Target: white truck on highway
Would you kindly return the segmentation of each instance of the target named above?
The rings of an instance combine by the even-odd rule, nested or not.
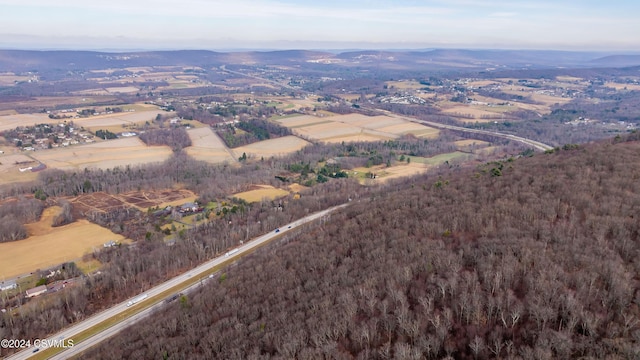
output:
[[[148,295],[146,294],[142,295],[141,295],[131,300],[127,303],[127,307],[129,307],[141,301],[142,301],[148,297]]]
[[[229,256],[234,254],[238,252],[239,250],[240,249],[235,249],[230,251],[226,253],[225,252],[225,257],[229,257]]]

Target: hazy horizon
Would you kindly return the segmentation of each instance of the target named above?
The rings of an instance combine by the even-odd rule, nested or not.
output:
[[[206,50],[229,49],[254,49],[273,50],[297,48],[306,49],[418,49],[441,48],[594,51],[640,51],[640,39],[636,35],[640,28],[635,17],[640,11],[640,3],[624,0],[613,6],[592,0],[578,2],[569,0],[517,1],[492,0],[480,2],[469,0],[437,1],[361,1],[340,2],[334,0],[318,3],[309,1],[275,0],[226,2],[222,1],[186,0],[180,3],[166,0],[149,5],[120,0],[97,3],[89,3],[77,0],[46,1],[42,0],[0,0],[5,15],[0,27],[0,48],[25,49],[108,50],[112,51],[201,49]]]

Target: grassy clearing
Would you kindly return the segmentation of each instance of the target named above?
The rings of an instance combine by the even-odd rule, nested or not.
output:
[[[466,139],[464,140],[459,140],[454,142],[454,144],[457,148],[458,150],[463,151],[470,151],[486,147],[490,145],[490,143],[489,142],[473,139]]]
[[[295,183],[291,184],[288,187],[290,191],[299,193],[307,189],[308,189],[308,187]]]
[[[420,89],[426,87],[426,85],[421,84],[417,81],[413,80],[408,80],[410,81],[388,81],[384,83],[391,89],[408,90],[415,90]]]
[[[95,259],[86,260],[82,259],[84,260],[76,261],[76,265],[80,271],[84,274],[90,274],[95,272],[102,268],[102,263],[99,261]]]
[[[434,166],[442,165],[444,163],[448,161],[450,162],[456,160],[462,159],[470,156],[469,154],[457,151],[455,152],[442,154],[427,158],[423,157],[407,156],[410,160],[410,163],[419,163]]]
[[[233,194],[232,196],[246,201],[249,203],[262,201],[263,199],[271,200],[288,195],[289,191],[281,189],[275,188],[273,186],[265,185],[260,185],[261,189],[257,189],[239,193]]]

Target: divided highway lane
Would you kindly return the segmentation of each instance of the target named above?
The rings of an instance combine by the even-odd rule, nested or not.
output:
[[[137,295],[129,299],[68,328],[50,337],[49,340],[72,339],[80,333],[114,317],[129,309],[127,303],[141,295],[147,294],[148,298],[152,298],[195,277],[199,276],[216,266],[231,259],[241,256],[266,243],[302,225],[318,219],[348,205],[342,204],[310,215],[283,226],[279,232],[272,231],[259,237],[236,248],[238,251],[228,256],[224,255],[213,259],[197,267],[163,283],[143,293]],[[87,349],[98,344],[103,340],[140,320],[151,313],[156,308],[162,306],[164,299],[158,299],[156,303],[147,309],[137,313],[108,329],[91,337],[83,342],[75,343],[73,347],[61,350],[53,359],[65,359],[69,357],[71,351],[76,355],[81,352],[74,349]],[[7,360],[18,360],[27,359],[38,354],[33,352],[35,348],[32,347],[7,358]],[[139,305],[131,305],[134,307]]]

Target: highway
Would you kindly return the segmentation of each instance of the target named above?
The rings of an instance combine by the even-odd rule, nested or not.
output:
[[[243,255],[264,244],[302,225],[321,218],[349,204],[343,204],[312,214],[281,227],[279,232],[272,231],[242,245],[236,248],[238,250],[228,256],[222,255],[198,266],[155,287],[122,302],[66,329],[47,338],[52,341],[72,339],[80,333],[114,317],[131,308],[126,304],[139,296],[146,294],[148,298],[152,298],[195,277],[199,277],[204,281],[208,278],[204,273],[227,261]],[[79,343],[75,342],[73,347],[66,347],[50,359],[66,359],[94,346],[150,314],[156,309],[162,306],[164,302],[164,298],[157,300],[152,306],[83,341]],[[32,352],[36,349],[32,346],[5,359],[16,360],[26,359],[39,354]],[[190,287],[199,286],[199,282]],[[130,307],[132,308],[139,305],[135,304]]]

